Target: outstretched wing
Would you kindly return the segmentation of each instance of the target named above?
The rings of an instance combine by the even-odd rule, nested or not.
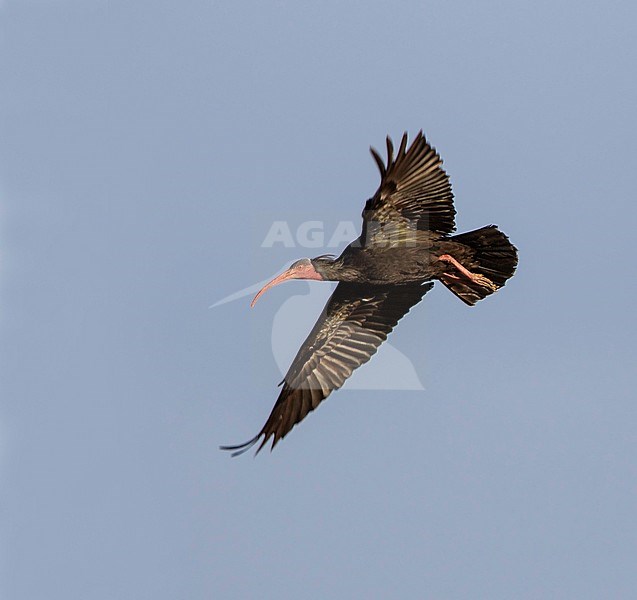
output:
[[[417,231],[429,231],[448,234],[455,229],[455,212],[450,182],[448,176],[442,167],[442,159],[426,140],[421,130],[407,150],[407,132],[403,136],[395,159],[392,139],[387,136],[387,165],[374,148],[370,149],[380,171],[381,183],[375,195],[366,203],[363,213],[363,230],[362,241],[364,245],[409,241]]]
[[[273,437],[272,447],[335,390],[341,387],[355,369],[368,361],[402,317],[430,290],[434,283],[400,285],[389,288],[341,282],[337,286],[314,327],[298,352],[283,382],[283,386],[278,399],[269,417],[260,432],[248,442],[235,446],[223,446],[222,449],[234,451],[234,455],[240,454],[252,447],[263,435],[263,440],[257,451],[261,450],[269,438]]]

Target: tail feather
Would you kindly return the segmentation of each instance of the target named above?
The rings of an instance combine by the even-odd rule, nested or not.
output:
[[[456,277],[451,274],[445,274],[439,278],[446,287],[467,304],[473,305],[478,301],[493,293],[503,286],[514,273],[518,263],[517,250],[509,240],[494,224],[476,230],[454,236],[450,239],[454,242],[460,243],[468,247],[473,265],[469,269],[474,273],[487,279],[494,285],[485,285],[475,282],[463,277]]]

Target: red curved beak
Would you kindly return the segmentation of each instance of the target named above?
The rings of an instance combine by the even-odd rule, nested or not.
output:
[[[324,280],[322,278],[310,263],[309,264],[292,267],[270,281],[257,293],[250,304],[251,308],[255,305],[258,299],[269,289],[287,280],[294,279],[317,280]]]

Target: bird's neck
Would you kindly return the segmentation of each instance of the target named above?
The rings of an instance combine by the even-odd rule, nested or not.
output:
[[[321,259],[313,263],[316,271],[320,274],[323,279],[327,281],[340,281],[353,282],[361,280],[359,271],[351,266],[345,264],[342,258],[332,259],[321,258]]]

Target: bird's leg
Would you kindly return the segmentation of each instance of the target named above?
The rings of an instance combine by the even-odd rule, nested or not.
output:
[[[439,260],[452,264],[462,275],[481,286],[489,289],[495,292],[499,287],[489,279],[481,274],[473,273],[467,269],[450,255],[444,254],[437,258]],[[446,277],[451,274],[445,273]],[[454,278],[458,277],[452,276]]]

